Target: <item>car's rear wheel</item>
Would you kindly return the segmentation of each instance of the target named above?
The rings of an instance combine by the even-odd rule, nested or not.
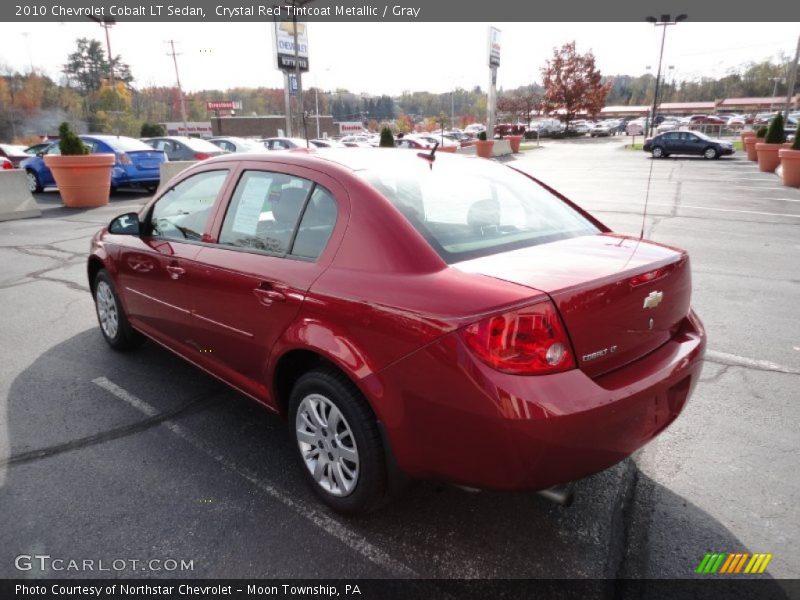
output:
[[[662,158],[666,156],[666,155],[662,147],[658,146],[655,146],[652,150],[652,154],[653,158]]]
[[[367,512],[380,506],[386,497],[387,473],[384,452],[375,417],[366,401],[353,383],[334,368],[322,368],[305,373],[296,383],[290,396],[289,419],[304,474],[315,492],[324,502],[337,511],[350,514]]]
[[[101,269],[96,275],[93,288],[98,320],[102,334],[108,344],[116,350],[129,350],[139,346],[144,340],[144,336],[132,328],[125,314],[114,286],[113,282],[105,269]]]
[[[719,157],[719,153],[716,149],[712,147],[709,147],[705,149],[703,154],[704,158],[709,159],[715,159]]]
[[[41,186],[40,182],[36,173],[30,170],[26,170],[26,177],[29,190],[32,193],[39,193],[43,191],[43,187]]]

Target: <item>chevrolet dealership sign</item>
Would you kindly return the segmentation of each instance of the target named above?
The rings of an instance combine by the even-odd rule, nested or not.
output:
[[[274,21],[273,40],[276,59],[276,67],[281,70],[288,71],[295,71],[294,23],[290,21]],[[300,65],[300,70],[304,72],[309,70],[308,55],[308,42],[307,27],[305,23],[296,23],[298,44],[297,53]]]

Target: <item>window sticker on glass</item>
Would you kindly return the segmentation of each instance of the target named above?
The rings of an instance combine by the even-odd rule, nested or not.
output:
[[[235,215],[233,226],[233,230],[238,233],[249,235],[255,235],[257,231],[258,226],[265,200],[268,198],[272,182],[272,178],[260,177],[249,177],[242,192]]]

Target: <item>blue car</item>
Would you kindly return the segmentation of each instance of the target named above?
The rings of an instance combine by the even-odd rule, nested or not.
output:
[[[155,150],[148,145],[136,139],[122,136],[102,135],[79,135],[91,153],[100,153],[115,154],[116,160],[112,170],[111,183],[112,191],[119,187],[140,187],[150,190],[156,190],[160,180],[160,165],[167,160],[164,151]],[[25,169],[30,192],[40,192],[46,187],[57,186],[49,168],[45,165],[43,156],[60,154],[59,142],[55,142],[33,157],[23,161],[20,166]]]

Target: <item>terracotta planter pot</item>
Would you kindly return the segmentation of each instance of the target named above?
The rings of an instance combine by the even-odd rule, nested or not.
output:
[[[479,157],[490,158],[492,154],[492,149],[494,144],[494,140],[477,140],[475,143],[476,148],[476,152]]]
[[[505,137],[510,143],[512,152],[517,154],[520,150],[520,146],[523,136],[521,135],[510,135]]]
[[[791,187],[800,187],[800,150],[795,150],[783,148],[778,151],[781,167],[782,165],[782,173],[783,185]]]
[[[59,189],[64,205],[68,207],[96,207],[108,205],[111,183],[111,174],[115,159],[114,154],[90,154],[78,156],[45,155],[44,160],[46,165],[51,171]]]
[[[755,144],[759,169],[761,172],[774,172],[776,168],[780,165],[780,159],[777,152],[781,149],[782,144],[773,144],[761,142]]]
[[[755,146],[760,140],[754,136],[751,136],[744,139],[744,146],[748,160],[753,161],[757,161],[757,155],[756,151]]]
[[[440,152],[452,153],[456,153],[458,147],[454,146],[440,146],[437,151]]]

